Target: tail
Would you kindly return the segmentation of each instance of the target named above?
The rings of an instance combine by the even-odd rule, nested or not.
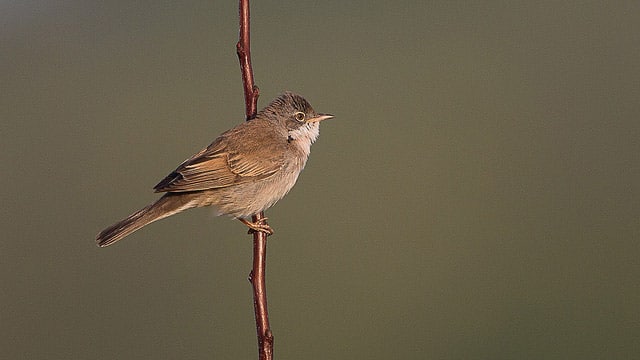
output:
[[[96,238],[97,245],[101,247],[106,247],[118,241],[139,229],[153,222],[175,214],[195,206],[192,194],[184,193],[167,193],[155,202],[134,213],[117,223],[107,228],[98,234]]]

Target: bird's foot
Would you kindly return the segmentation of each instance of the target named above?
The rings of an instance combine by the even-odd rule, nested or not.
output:
[[[256,232],[262,232],[266,234],[269,236],[273,234],[274,230],[268,225],[266,221],[269,218],[264,218],[256,222],[252,222],[248,220],[241,218],[237,219],[239,220],[246,225],[249,229],[248,234],[252,234]]]

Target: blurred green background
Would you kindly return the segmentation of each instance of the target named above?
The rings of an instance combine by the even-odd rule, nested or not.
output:
[[[277,359],[631,359],[640,357],[640,116],[640,2],[521,2],[253,1],[252,46],[256,81],[261,89],[260,108],[283,90],[299,91],[318,111],[332,113],[294,190],[267,214],[277,233],[269,239],[267,276],[270,313]],[[0,3],[0,162],[3,172],[0,256],[0,347],[6,359],[253,359],[257,355],[250,283],[251,239],[241,223],[213,216],[210,209],[196,209],[153,224],[112,247],[100,249],[94,245],[95,233],[157,198],[150,188],[183,160],[244,119],[243,95],[235,45],[238,36],[236,1],[165,2],[7,1]]]

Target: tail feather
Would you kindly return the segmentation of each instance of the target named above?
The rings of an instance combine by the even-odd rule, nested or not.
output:
[[[177,194],[167,193],[154,203],[147,206],[107,228],[98,234],[96,238],[97,245],[101,247],[106,247],[118,241],[139,229],[151,223],[195,206],[189,194]]]

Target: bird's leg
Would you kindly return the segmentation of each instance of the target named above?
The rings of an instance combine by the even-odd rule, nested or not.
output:
[[[251,234],[257,231],[266,233],[267,235],[271,235],[275,232],[274,231],[266,222],[267,218],[264,218],[255,223],[250,221],[243,218],[238,218],[238,220],[245,224],[249,229],[249,234]]]

